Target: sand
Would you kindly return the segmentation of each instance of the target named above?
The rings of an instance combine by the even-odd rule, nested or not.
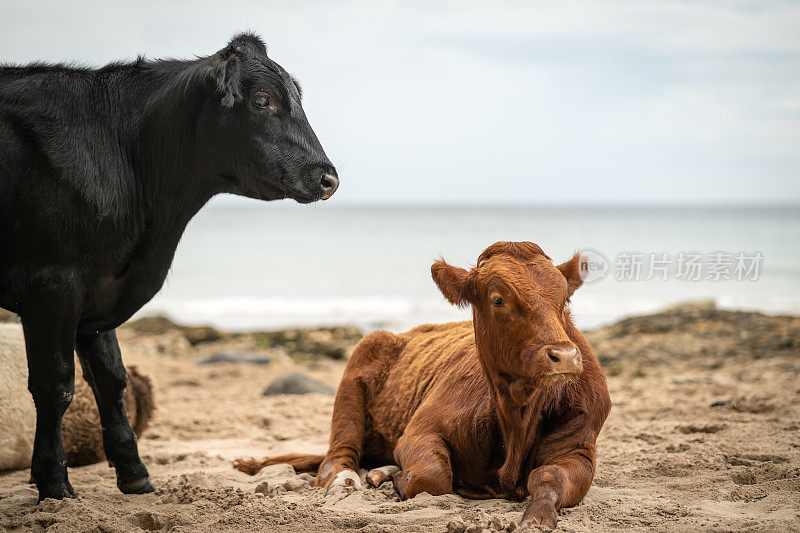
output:
[[[400,502],[390,485],[327,497],[308,474],[297,474],[287,465],[269,467],[253,477],[231,469],[231,460],[240,456],[261,456],[292,452],[325,453],[334,398],[321,394],[262,397],[261,392],[273,378],[297,371],[336,387],[346,362],[327,358],[296,360],[273,348],[270,365],[223,363],[199,367],[194,360],[223,348],[264,351],[251,337],[227,337],[193,345],[177,330],[145,335],[130,329],[120,332],[126,364],[135,364],[154,379],[158,409],[153,425],[140,442],[140,451],[158,491],[150,495],[124,496],[116,490],[113,472],[105,463],[70,469],[70,478],[79,499],[36,503],[36,490],[28,484],[28,470],[0,474],[0,530],[17,531],[304,531],[423,532],[513,530],[526,504],[501,500],[471,501],[455,495],[433,496],[425,494]],[[605,328],[588,335],[609,371],[609,386],[614,406],[598,441],[598,465],[594,484],[582,504],[560,512],[559,531],[800,531],[800,318],[773,319],[754,314],[728,314],[702,306]]]

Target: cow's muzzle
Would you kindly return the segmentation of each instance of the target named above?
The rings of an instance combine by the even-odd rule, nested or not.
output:
[[[540,351],[541,355],[545,360],[552,374],[576,374],[582,372],[583,368],[582,361],[582,356],[579,349],[572,344],[545,345]]]

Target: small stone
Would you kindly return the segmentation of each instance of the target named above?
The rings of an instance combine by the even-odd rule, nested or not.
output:
[[[240,363],[260,365],[270,364],[271,360],[269,356],[252,354],[247,352],[229,351],[219,351],[208,357],[197,360],[195,364],[202,365],[206,365],[218,363]]]
[[[254,492],[258,494],[268,495],[270,491],[270,487],[268,482],[267,481],[263,481],[257,485]]]
[[[286,481],[283,486],[287,491],[294,492],[298,491],[306,487],[308,484],[305,480],[298,478],[294,478]]]
[[[509,532],[515,531],[518,527],[517,523],[516,522],[512,520],[506,526],[505,530]]]
[[[489,526],[490,524],[490,529],[497,531],[501,531],[505,528],[503,528],[503,524],[501,518],[497,516],[494,516],[491,520]]]
[[[452,520],[448,523],[447,528],[447,533],[464,533],[466,529],[466,526],[463,520],[459,517]]]
[[[262,395],[267,396],[282,394],[289,394],[298,395],[312,393],[319,393],[331,395],[335,394],[336,390],[326,384],[299,373],[292,373],[276,379],[267,386]]]

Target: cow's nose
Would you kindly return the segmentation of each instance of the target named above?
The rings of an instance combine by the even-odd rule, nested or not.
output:
[[[544,349],[549,364],[553,372],[559,374],[578,373],[582,371],[582,358],[579,350],[574,346],[569,347],[550,345]]]
[[[324,172],[321,177],[321,181],[320,183],[322,188],[323,194],[321,197],[322,200],[326,200],[334,194],[338,188],[339,184],[339,180],[335,173],[329,172]]]

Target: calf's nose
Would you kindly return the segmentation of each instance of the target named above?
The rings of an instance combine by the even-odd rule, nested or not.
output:
[[[548,360],[549,365],[554,373],[564,374],[571,373],[577,373],[582,371],[582,358],[579,350],[574,346],[569,347],[557,346],[547,346],[545,349],[545,354]]]
[[[320,183],[322,188],[323,194],[321,198],[322,200],[326,200],[334,194],[338,188],[339,184],[339,180],[335,173],[331,172],[323,172]]]

